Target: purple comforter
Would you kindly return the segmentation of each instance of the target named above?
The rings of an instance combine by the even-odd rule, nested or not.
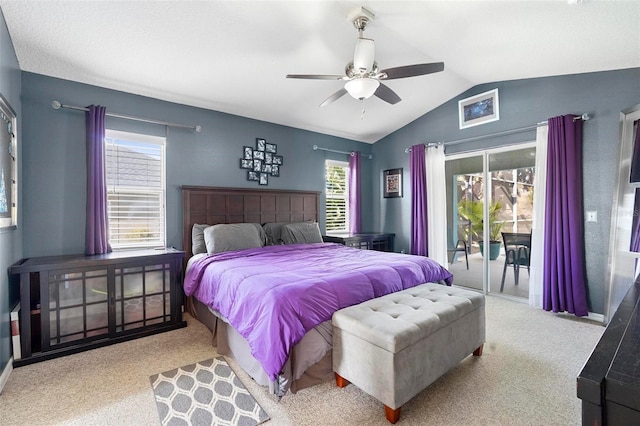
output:
[[[271,380],[275,380],[288,358],[291,348],[302,339],[305,333],[320,323],[331,319],[333,313],[339,309],[427,282],[445,281],[451,286],[452,274],[437,262],[425,257],[356,249],[330,243],[271,246],[209,255],[194,262],[185,277],[184,290],[220,313],[249,343],[252,354],[261,364]]]

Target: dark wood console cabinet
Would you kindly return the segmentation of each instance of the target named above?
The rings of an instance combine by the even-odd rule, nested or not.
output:
[[[582,401],[582,425],[640,425],[640,277],[629,289],[588,360],[577,378],[577,395]]]
[[[9,272],[19,278],[21,309],[19,319],[21,358],[13,361],[16,367],[56,357],[186,326],[182,318],[182,267],[185,252],[170,248],[158,250],[151,249],[114,252],[102,255],[90,256],[78,255],[42,257],[25,259],[11,266]]]
[[[395,234],[389,233],[360,233],[358,234],[354,234],[342,236],[323,236],[323,240],[326,242],[331,242],[343,244],[347,246],[363,249],[391,252],[394,250],[394,240]]]

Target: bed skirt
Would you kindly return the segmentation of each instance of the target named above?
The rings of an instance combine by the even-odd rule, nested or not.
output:
[[[235,360],[257,383],[263,386],[268,386],[269,392],[281,397],[289,390],[294,393],[302,389],[328,381],[332,381],[334,377],[332,365],[332,330],[331,321],[327,321],[318,325],[307,333],[299,343],[295,345],[286,364],[280,374],[277,382],[271,381],[258,361],[252,356],[247,341],[229,324],[223,320],[202,303],[193,297],[188,297],[188,311],[212,332],[212,344],[220,355],[229,356]]]

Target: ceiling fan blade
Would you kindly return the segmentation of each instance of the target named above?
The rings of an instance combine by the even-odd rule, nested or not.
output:
[[[379,88],[375,91],[374,95],[388,103],[393,105],[401,101],[401,98],[391,89],[387,86],[380,82]]]
[[[404,78],[423,75],[433,73],[444,71],[444,63],[438,62],[439,63],[418,64],[391,68],[380,71],[381,74],[386,74],[386,78],[382,77],[380,78],[386,80]]]
[[[287,77],[285,78],[305,79],[322,80],[340,80],[344,79],[345,76],[341,75],[316,75],[294,74],[289,74],[285,76]]]
[[[364,73],[370,72],[374,64],[375,52],[375,47],[374,40],[370,39],[362,38],[358,38],[356,44],[354,54],[354,60],[353,62],[354,70]]]
[[[328,105],[332,103],[347,93],[347,89],[342,88],[341,89],[337,91],[330,96],[320,104],[320,108]]]

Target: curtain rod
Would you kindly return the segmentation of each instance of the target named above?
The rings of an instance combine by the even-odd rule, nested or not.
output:
[[[319,147],[317,145],[313,145],[313,150],[319,150],[336,153],[348,155],[352,156],[354,152],[350,152],[335,150],[327,148]],[[371,160],[373,156],[370,154],[367,156],[362,156]]]
[[[430,146],[443,145],[453,145],[461,143],[485,139],[494,137],[498,136],[502,136],[519,133],[535,129],[541,126],[547,125],[547,121],[541,122],[534,125],[489,134],[462,139],[451,141],[435,143],[433,142],[424,144],[428,147]],[[584,113],[581,115],[573,118],[574,123],[576,120],[588,121],[590,118],[589,114]],[[411,148],[406,148],[405,153],[411,152]]]
[[[138,121],[148,123],[161,125],[173,127],[184,128],[192,130],[199,133],[202,129],[200,125],[193,126],[162,121],[126,115],[112,113],[106,112],[105,115],[116,118]],[[52,108],[57,110],[61,108],[83,111],[88,111],[88,108],[62,104],[59,101],[55,100],[52,103]]]

